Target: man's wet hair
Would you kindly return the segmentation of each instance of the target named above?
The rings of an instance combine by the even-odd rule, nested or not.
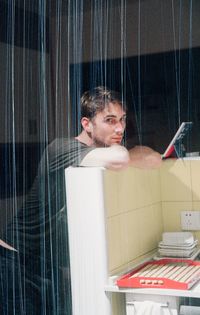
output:
[[[124,101],[119,93],[102,86],[99,86],[94,88],[83,93],[82,97],[81,98],[81,118],[84,117],[91,119],[98,113],[103,111],[107,105],[108,106],[110,102],[111,103],[119,105],[123,108],[124,111],[126,111],[126,106]]]

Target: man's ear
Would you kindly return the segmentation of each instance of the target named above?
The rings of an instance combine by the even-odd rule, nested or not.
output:
[[[91,122],[89,118],[85,117],[84,116],[81,120],[81,123],[83,128],[86,132],[91,133],[93,127]]]

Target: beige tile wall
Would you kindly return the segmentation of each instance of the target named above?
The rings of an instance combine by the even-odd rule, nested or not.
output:
[[[105,200],[107,211],[107,225],[108,239],[109,261],[109,269],[111,274],[121,269],[130,264],[130,265],[138,258],[155,249],[160,238],[163,229],[162,224],[162,217],[160,185],[160,175],[158,170],[141,170],[133,168],[119,172],[105,171]]]
[[[175,160],[171,159],[163,162],[162,168],[160,169],[161,177],[160,183],[161,189],[161,198],[163,202],[176,201],[176,202],[185,201],[192,201],[191,178],[190,165],[190,161],[186,160]]]
[[[163,231],[181,231],[180,211],[185,210],[200,210],[200,161],[190,160],[171,160],[164,161],[162,167],[158,170],[143,170],[132,168],[119,172],[105,171],[105,201],[107,212],[107,228],[108,238],[109,268],[111,275],[141,259],[146,255],[156,249],[159,240],[161,239]],[[200,231],[195,233],[200,241]]]
[[[181,223],[180,216],[182,210],[200,210],[200,160],[168,160],[164,162],[162,167],[160,171],[161,177],[161,198],[162,202],[163,222],[164,231],[181,231]],[[200,232],[192,231],[200,241]]]

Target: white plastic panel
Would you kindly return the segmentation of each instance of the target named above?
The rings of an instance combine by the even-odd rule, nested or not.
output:
[[[70,255],[71,274],[73,315],[111,315],[111,310],[110,303],[104,289],[108,279],[107,251],[106,248],[105,223],[104,194],[103,196],[103,169],[99,168],[71,168],[66,169],[66,184],[68,216],[69,237]]]

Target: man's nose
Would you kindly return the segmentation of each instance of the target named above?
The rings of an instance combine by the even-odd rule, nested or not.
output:
[[[118,122],[115,127],[115,132],[118,134],[122,134],[124,131],[124,127],[121,122]]]

